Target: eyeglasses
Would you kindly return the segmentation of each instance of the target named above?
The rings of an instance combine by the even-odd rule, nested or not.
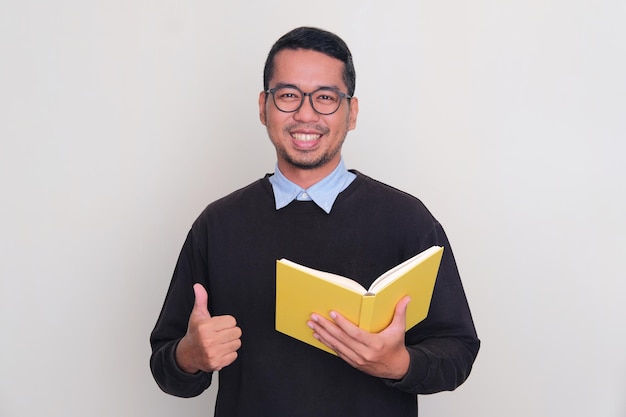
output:
[[[309,97],[310,104],[314,111],[322,115],[330,115],[336,112],[339,108],[343,98],[351,99],[352,97],[333,88],[327,87],[322,87],[310,93],[305,93],[295,86],[283,86],[270,89],[264,92],[267,94],[272,94],[274,103],[277,109],[286,113],[297,112],[304,104],[305,96]]]

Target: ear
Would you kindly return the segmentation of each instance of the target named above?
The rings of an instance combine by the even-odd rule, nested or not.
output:
[[[349,113],[349,121],[348,130],[352,130],[356,128],[356,124],[357,120],[359,106],[358,108],[358,98],[354,97],[350,100]]]
[[[259,105],[259,115],[261,123],[265,126],[266,124],[266,103],[267,101],[266,94],[263,90],[259,95],[258,103]]]

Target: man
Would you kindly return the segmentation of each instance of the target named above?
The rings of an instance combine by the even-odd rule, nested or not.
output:
[[[355,75],[350,52],[344,42],[333,33],[306,27],[291,31],[278,40],[269,53],[264,70],[264,90],[259,97],[260,117],[277,152],[276,172],[209,205],[192,226],[183,247],[160,316],[151,336],[151,368],[156,381],[165,392],[184,397],[197,396],[210,385],[214,371],[220,371],[215,416],[417,416],[417,395],[454,389],[467,379],[480,346],[451,250],[443,229],[418,199],[345,167],[340,152],[348,131],[355,129],[359,102],[354,96]],[[305,265],[354,278],[366,287],[382,272],[435,244],[445,247],[428,318],[405,333],[405,312],[410,299],[406,297],[398,302],[391,325],[376,335],[361,330],[334,311],[330,321],[314,311],[308,324],[317,338],[337,353],[337,357],[275,331],[275,261],[284,257]]]

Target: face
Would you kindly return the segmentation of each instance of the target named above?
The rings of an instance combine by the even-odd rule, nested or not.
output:
[[[308,95],[298,111],[290,113],[281,112],[276,107],[271,96],[262,92],[259,97],[260,121],[266,126],[269,137],[276,149],[279,169],[287,178],[300,185],[308,180],[316,182],[332,172],[340,161],[342,145],[348,132],[355,128],[358,111],[358,102],[356,98],[349,100],[343,99],[338,110],[330,115],[319,115],[311,106]],[[346,94],[347,89],[342,77],[344,65],[341,61],[318,51],[301,50],[282,50],[274,56],[275,68],[273,76],[269,83],[270,88],[285,84],[296,86],[306,94],[322,87],[335,88]]]

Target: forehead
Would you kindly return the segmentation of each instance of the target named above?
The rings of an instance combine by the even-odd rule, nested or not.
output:
[[[346,87],[343,79],[344,63],[337,59],[317,51],[300,49],[294,50],[285,49],[277,53],[274,58],[274,70],[273,75],[270,81],[270,85],[283,84],[293,84],[303,89],[316,88],[324,86],[345,89]]]

